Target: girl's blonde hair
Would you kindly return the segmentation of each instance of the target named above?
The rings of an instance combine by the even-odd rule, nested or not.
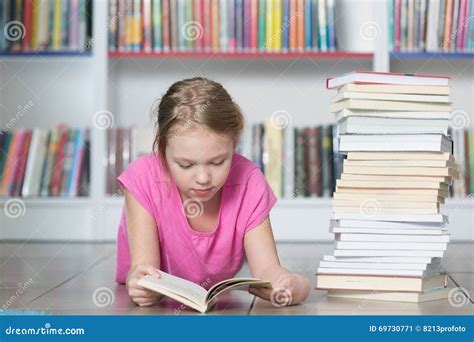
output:
[[[176,82],[167,90],[166,94],[162,97],[157,109],[157,132],[153,144],[153,150],[155,154],[158,153],[161,161],[166,170],[168,170],[165,154],[167,144],[170,137],[182,134],[185,130],[195,123],[202,125],[214,132],[220,135],[227,135],[231,137],[236,145],[245,124],[245,119],[239,106],[233,101],[231,97],[225,89],[220,83],[201,77],[194,77],[196,78],[187,79]]]

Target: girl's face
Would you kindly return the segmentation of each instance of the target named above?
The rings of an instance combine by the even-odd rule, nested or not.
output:
[[[224,184],[230,171],[232,156],[234,149],[234,144],[231,136],[219,135],[200,125],[195,124],[184,130],[178,128],[170,132],[166,150],[166,159],[171,173],[177,185],[183,200],[191,198],[196,198],[203,202],[209,201],[221,188]]]

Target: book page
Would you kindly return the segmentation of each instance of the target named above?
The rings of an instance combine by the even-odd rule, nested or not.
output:
[[[235,279],[230,279],[222,281],[218,283],[211,287],[206,296],[205,300],[206,304],[210,303],[220,294],[231,289],[246,290],[248,291],[248,286],[268,287],[272,288],[270,282],[252,278],[233,278]]]
[[[181,297],[189,298],[192,301],[205,306],[205,299],[207,292],[204,288],[192,282],[182,278],[177,277],[162,271],[158,271],[160,274],[161,278],[158,279],[150,276],[146,276],[139,281],[139,285],[145,287],[146,283],[151,283],[155,286],[151,290],[160,289],[160,288],[166,290],[167,293],[162,293],[168,296],[168,292],[176,293]],[[175,298],[173,299],[180,300]]]

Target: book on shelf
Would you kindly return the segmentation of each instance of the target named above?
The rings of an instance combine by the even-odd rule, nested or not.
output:
[[[251,154],[250,159],[261,169],[277,197],[291,198],[296,197],[330,197],[335,187],[335,181],[342,167],[342,157],[339,153],[335,141],[335,128],[332,124],[314,127],[279,127],[272,119],[263,124],[254,124],[251,128]]]
[[[443,1],[435,0],[407,1],[397,0],[390,0],[389,26],[390,36],[390,46],[393,51],[421,52],[425,51],[432,52],[474,52],[474,22],[470,19],[474,14],[474,5],[472,1],[464,0],[447,0]]]
[[[335,237],[334,255],[321,261],[317,273],[317,288],[329,290],[328,295],[340,298],[365,298],[377,300],[394,300],[414,302],[446,298],[446,276],[439,261],[447,247],[449,240],[447,216],[441,214],[441,208],[452,187],[464,172],[460,167],[452,149],[460,144],[452,142],[450,120],[437,117],[431,113],[449,112],[450,108],[437,107],[449,104],[449,78],[430,75],[354,72],[328,80],[328,88],[337,90],[338,94],[334,97],[331,112],[345,111],[336,114],[337,120],[340,152],[347,154],[340,177],[336,181],[336,188],[333,197],[333,214],[329,230]],[[352,110],[375,111],[372,115],[352,115]],[[407,111],[420,112],[425,114],[409,118],[403,117]],[[379,109],[392,112],[390,117],[380,117],[376,114]],[[388,85],[384,93],[369,85],[379,82],[381,87]],[[433,91],[416,94],[418,86],[425,86]],[[406,291],[419,293],[414,296],[404,296]],[[358,101],[364,101],[364,106],[352,105]],[[334,104],[347,103],[335,109]],[[382,108],[380,103],[392,103]],[[417,265],[409,258],[417,258]],[[379,291],[390,293],[377,295]],[[411,88],[401,90],[405,85]],[[443,88],[439,92],[435,87]],[[405,113],[397,117],[398,112]]]
[[[224,53],[255,52],[277,52],[281,53],[294,52],[336,51],[337,46],[335,26],[336,16],[335,0],[320,1],[314,0],[189,0],[109,0],[109,51],[130,52],[220,52]]]
[[[110,195],[120,193],[120,189],[116,179],[126,168],[130,163],[142,155],[152,153],[153,142],[155,137],[153,129],[149,128],[125,127],[120,127],[116,128],[108,128],[106,132],[106,152],[107,156],[106,175],[106,193]]]
[[[0,195],[29,197],[40,196],[60,196],[64,197],[87,196],[89,192],[90,174],[90,152],[89,131],[85,129],[78,129],[70,128],[64,125],[56,125],[52,130],[47,130],[36,128],[32,130],[20,129],[21,130],[3,131],[0,134]]]
[[[159,270],[160,278],[156,278],[148,275],[140,279],[137,284],[149,290],[159,293],[186,305],[187,306],[202,313],[209,311],[216,302],[219,295],[231,290],[241,290],[248,291],[249,287],[267,287],[271,288],[270,282],[252,278],[234,278],[221,281],[215,284],[207,290],[203,287],[190,281],[167,273]]]
[[[90,49],[90,40],[92,36],[92,0],[62,0],[40,1],[21,1],[9,0],[0,2],[0,21],[6,32],[0,36],[0,51],[15,53],[37,51],[59,52],[72,51],[80,52]]]

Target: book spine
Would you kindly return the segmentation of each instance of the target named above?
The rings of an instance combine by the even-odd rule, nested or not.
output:
[[[290,0],[290,10],[289,37],[289,51],[294,53],[297,49],[297,23],[298,19],[297,4],[297,0]]]
[[[211,10],[211,15],[212,23],[211,27],[212,37],[212,51],[217,52],[219,51],[220,46],[219,37],[220,33],[219,27],[220,29],[219,10],[219,0],[211,0],[212,7]]]
[[[282,2],[281,0],[275,0],[274,5],[274,20],[273,25],[274,23],[273,32],[273,41],[274,46],[273,47],[274,51],[279,52],[281,52],[282,44],[282,20],[283,16],[282,11],[283,11]]]
[[[283,8],[282,29],[282,51],[284,52],[288,52],[289,50],[289,37],[290,15],[290,0],[283,0]]]
[[[266,33],[265,35],[266,39],[266,43],[265,43],[267,52],[268,51],[273,51],[273,30],[274,26],[273,21],[273,11],[274,2],[271,0],[267,0],[266,5]]]
[[[163,16],[162,11],[162,0],[153,0],[152,5],[152,18],[151,23],[152,31],[153,51],[158,53],[163,51],[163,38],[162,34],[163,24],[162,20]]]
[[[170,0],[162,0],[162,48],[164,52],[169,52],[170,50]]]
[[[236,48],[237,52],[242,52],[243,50],[243,0],[235,0],[235,11],[236,39]]]
[[[71,2],[69,14],[69,49],[75,51],[79,49],[78,43],[79,21],[79,0],[71,0]]]
[[[189,27],[194,29],[190,31],[184,31],[185,29],[186,28],[181,28],[184,32],[183,33],[187,35],[187,39],[185,39],[185,51],[193,51],[195,46],[195,41],[197,37],[198,37],[200,33],[199,28],[195,26],[195,24],[193,16],[193,0],[186,0],[185,5],[185,22],[186,27]]]
[[[266,35],[265,37],[266,29],[266,0],[258,0],[258,7],[259,5],[258,12],[258,47],[259,51],[265,51],[266,43]]]
[[[247,52],[248,51],[250,50],[250,8],[251,8],[250,4],[250,0],[243,0],[243,26],[242,24],[243,32],[243,50]]]
[[[305,40],[305,17],[304,4],[305,6],[304,0],[297,0],[296,4],[297,8],[297,36],[296,47],[297,51],[301,52],[304,50]]]
[[[256,52],[258,48],[258,4],[259,6],[258,0],[251,0],[251,8],[250,13],[251,11],[250,18],[251,16],[250,33],[250,48],[252,52]]]
[[[327,30],[326,7],[326,1],[324,0],[319,0],[318,3],[319,6],[318,11],[319,16],[318,21],[319,25],[320,41],[320,50],[324,52],[328,51],[328,46],[327,41],[328,37]]]
[[[305,0],[305,12],[304,10],[305,16],[305,50],[307,51],[311,51],[312,49],[312,1],[310,0]]]
[[[227,29],[228,33],[228,50],[232,53],[236,51],[236,33],[235,12],[235,0],[229,0],[228,3],[228,10],[227,14],[228,20],[228,25]]]
[[[65,147],[67,140],[67,129],[64,127],[59,127],[59,140],[57,145],[56,154],[55,160],[53,166],[51,179],[50,195],[54,196],[58,196],[59,194],[63,169],[65,153]]]
[[[220,51],[223,52],[227,52],[228,50],[228,29],[227,31],[228,23],[228,17],[227,0],[220,0],[219,7],[219,18],[220,24],[219,31],[220,47]]]
[[[202,12],[203,8],[203,0],[194,0],[193,4],[194,6],[194,14],[193,12],[194,19],[193,19],[197,27],[197,36],[194,42],[196,52],[197,51],[202,51],[203,49],[203,40],[204,34],[203,29],[204,31],[203,14]]]
[[[140,30],[142,33],[143,51],[148,53],[152,51],[153,46],[152,35],[152,5],[151,0],[142,0],[141,21],[142,24]]]

